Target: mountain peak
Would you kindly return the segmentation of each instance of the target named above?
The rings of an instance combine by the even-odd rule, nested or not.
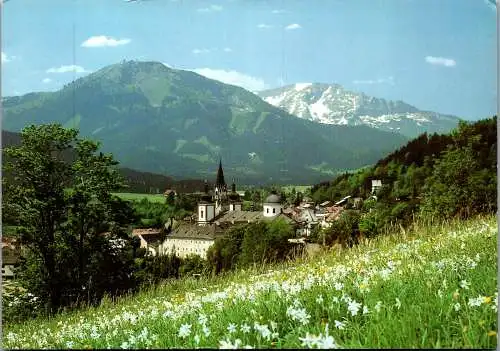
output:
[[[265,101],[290,113],[301,118],[325,124],[348,125],[365,125],[375,128],[402,133],[407,136],[414,137],[426,131],[431,132],[447,132],[456,126],[459,119],[454,116],[447,116],[432,112],[421,111],[417,108],[402,101],[391,101],[379,98],[367,96],[366,94],[346,90],[341,85],[335,84],[313,83],[299,83],[280,88],[263,91],[257,94]]]

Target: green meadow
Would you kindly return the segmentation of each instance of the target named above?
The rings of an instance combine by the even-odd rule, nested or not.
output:
[[[148,201],[152,202],[161,203],[165,203],[165,196],[162,194],[152,194],[130,193],[113,193],[113,195],[119,196],[121,199],[129,201],[140,201],[144,199],[145,197]]]
[[[9,349],[52,348],[317,348],[495,348],[497,343],[497,220],[493,215],[465,221],[453,221],[437,224],[417,222],[408,230],[396,230],[372,239],[367,239],[351,249],[331,248],[315,256],[281,264],[236,271],[214,278],[190,278],[167,282],[161,285],[121,299],[103,301],[101,306],[58,315],[50,319],[39,319],[16,325],[4,326],[3,347]]]

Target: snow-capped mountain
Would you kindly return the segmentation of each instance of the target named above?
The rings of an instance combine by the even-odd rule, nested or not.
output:
[[[424,132],[447,132],[456,127],[459,121],[458,117],[426,111],[421,111],[415,107],[400,101],[392,101],[368,96],[364,94],[345,90],[342,86],[334,84],[308,83],[297,83],[297,84],[259,92],[257,94],[267,102],[284,110],[296,116],[323,124],[350,125],[366,125],[374,128],[397,132],[410,137],[414,137]]]

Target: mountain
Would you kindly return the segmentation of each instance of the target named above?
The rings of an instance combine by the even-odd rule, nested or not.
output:
[[[458,117],[420,110],[401,101],[389,101],[346,90],[342,86],[335,84],[331,85],[316,83],[300,83],[280,88],[268,90],[256,93],[267,102],[301,118],[325,124],[358,126],[356,125],[364,125],[382,130],[398,132],[409,137],[415,137],[424,132],[439,133],[447,132],[456,127],[459,120]]]
[[[188,71],[171,69],[160,63],[130,61],[108,66],[68,84],[56,92],[33,93],[3,99],[3,128],[10,131],[18,131],[28,124],[37,124],[57,122],[65,126],[78,128],[82,136],[101,141],[104,151],[113,153],[124,167],[181,178],[205,178],[210,180],[214,177],[218,161],[221,156],[228,183],[233,177],[240,183],[270,182],[275,183],[309,183],[329,177],[339,170],[354,169],[374,162],[382,156],[405,143],[407,139],[398,134],[361,126],[323,125],[296,117],[263,101],[260,97],[241,88],[221,83]]]

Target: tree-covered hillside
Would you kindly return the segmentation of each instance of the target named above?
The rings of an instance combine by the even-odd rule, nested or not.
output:
[[[121,167],[117,169],[125,181],[127,191],[135,193],[162,193],[167,189],[173,189],[178,193],[188,193],[200,191],[204,188],[204,181],[201,179],[194,179],[176,180],[171,177],[160,174],[156,174],[148,172],[143,172],[128,168]],[[2,133],[2,148],[21,145],[21,137],[19,133],[8,132],[4,130]],[[9,176],[9,172],[4,171],[3,176]],[[69,152],[66,158],[70,159],[71,157]]]
[[[337,201],[345,196],[360,197],[365,200],[356,220],[356,230],[369,235],[377,234],[383,227],[396,222],[409,223],[415,215],[450,218],[456,216],[462,218],[467,218],[479,213],[493,213],[497,207],[497,116],[471,123],[461,122],[456,130],[449,134],[440,135],[436,134],[431,135],[423,134],[378,162],[375,166],[367,168],[353,174],[343,174],[332,181],[315,185],[311,190],[313,199],[317,202],[328,200]],[[372,180],[380,180],[383,188],[372,194]]]

